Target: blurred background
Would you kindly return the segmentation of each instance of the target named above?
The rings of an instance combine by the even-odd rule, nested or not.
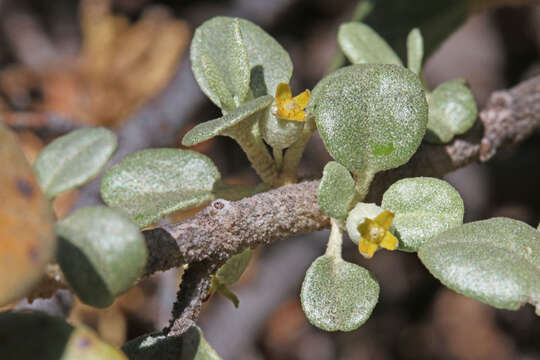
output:
[[[189,44],[194,29],[204,21],[216,15],[241,16],[259,24],[289,51],[295,67],[291,86],[294,94],[312,87],[324,76],[336,54],[336,35],[339,24],[351,20],[358,0],[191,0],[54,0],[0,0],[0,117],[16,131],[28,159],[32,162],[41,148],[57,136],[81,126],[106,126],[119,132],[120,147],[113,162],[134,151],[148,147],[179,146],[182,135],[198,123],[221,116],[218,109],[202,94],[191,74],[188,58]],[[200,323],[206,338],[224,359],[316,360],[337,359],[471,359],[540,359],[540,320],[529,305],[516,312],[497,310],[447,290],[427,272],[414,254],[381,251],[369,262],[359,255],[352,242],[346,241],[344,257],[369,269],[381,283],[380,301],[368,323],[351,333],[325,333],[308,324],[299,302],[299,290],[306,268],[325,249],[326,231],[292,239],[258,250],[242,279],[233,288],[240,300],[239,310],[223,297],[215,296],[206,303]],[[540,5],[476,12],[426,60],[424,76],[431,89],[443,81],[463,76],[469,83],[481,110],[492,91],[509,87],[540,72]],[[501,151],[487,164],[473,165],[448,175],[446,179],[458,189],[466,203],[466,222],[500,215],[521,220],[536,227],[540,219],[540,136],[538,132],[518,147]],[[68,319],[88,324],[109,342],[119,346],[130,339],[166,326],[178,284],[179,271],[173,270],[150,278],[118,299],[110,308],[99,311],[77,303]],[[211,157],[229,183],[252,183],[257,180],[244,155],[232,140],[220,137],[193,148]],[[75,208],[99,202],[96,182],[83,189],[59,196],[53,205],[60,219]],[[303,176],[318,176],[330,158],[316,134],[305,152],[300,171]],[[169,221],[178,221],[192,215],[194,211],[173,216]]]

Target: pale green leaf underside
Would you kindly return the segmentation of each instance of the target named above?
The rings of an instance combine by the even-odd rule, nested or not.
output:
[[[530,226],[522,222],[506,218],[492,218],[492,219],[474,222],[446,231],[421,247],[418,253],[419,257],[430,272],[444,284],[457,292],[499,308],[514,310],[527,302],[536,306],[536,311],[540,316],[540,255],[540,233]]]
[[[262,119],[260,126],[261,135],[262,135],[267,144],[276,149],[284,149],[290,147],[300,136],[304,127],[305,122],[301,121],[287,120],[279,118],[269,112],[268,116]]]
[[[170,149],[163,148],[145,150],[134,153],[126,157],[118,164],[108,170],[103,178],[101,186],[101,194],[103,199],[109,206],[120,208],[127,212],[141,228],[173,212],[201,205],[214,199],[213,190],[220,179],[219,171],[208,157],[190,150]]]
[[[232,284],[239,280],[241,276],[249,264],[252,254],[250,247],[240,253],[233,256],[217,271],[215,276],[222,284],[227,286]]]
[[[338,42],[342,50],[351,63],[356,64],[364,64],[368,63],[383,64],[392,64],[402,66],[402,62],[390,46],[371,28],[367,25],[358,22],[344,23],[340,26],[338,34]]]
[[[407,67],[416,74],[420,74],[422,68],[423,52],[423,39],[420,31],[418,28],[414,28],[409,34],[407,38]]]
[[[182,142],[183,146],[192,146],[207,140],[221,134],[245,120],[250,120],[254,114],[267,108],[271,105],[274,99],[271,95],[265,95],[245,103],[239,107],[228,113],[223,117],[201,123],[193,128],[183,137]]]
[[[114,152],[117,146],[116,134],[104,128],[84,128],[73,131],[68,134],[58,138],[45,147],[38,156],[34,164],[34,169],[41,188],[51,198],[61,193],[83,185],[99,174]]]
[[[215,17],[202,24],[195,32],[191,47],[191,54],[192,68],[196,79],[204,93],[215,103],[219,106],[219,97],[210,84],[205,74],[205,67],[201,60],[203,54],[215,64],[228,88],[233,88],[232,83],[239,74],[231,71],[230,61],[235,61],[237,45],[231,46],[227,45],[234,40],[229,35],[234,27],[234,23],[238,23],[243,43],[247,51],[247,58],[249,62],[249,85],[255,97],[269,94],[274,96],[278,83],[283,82],[288,83],[292,74],[292,63],[288,54],[279,43],[258,26],[246,20],[228,17]],[[245,74],[240,74],[243,79]]]
[[[437,87],[429,97],[429,113],[427,139],[428,141],[447,143],[456,135],[464,133],[471,128],[475,121],[477,116],[477,106],[471,91],[466,87],[463,79],[454,80],[446,82]]]
[[[94,306],[102,307],[110,305],[116,296],[132,287],[143,272],[146,263],[147,251],[144,239],[137,226],[121,211],[103,206],[82,208],[56,224],[57,235],[61,238],[57,254],[58,261],[68,281],[82,301]]]
[[[128,342],[122,346],[122,350],[128,355],[131,360],[159,360],[164,359],[187,360],[221,360],[221,358],[208,343],[203,336],[201,331],[197,326],[192,326],[180,336],[167,336],[160,334],[143,335]]]
[[[415,74],[401,66],[376,64],[365,64],[345,67],[331,74],[319,82],[314,90],[310,107],[315,115],[317,127],[326,147],[334,159],[353,172],[376,172],[396,167],[406,163],[416,151],[425,133],[428,109],[422,85]]]
[[[378,300],[379,286],[377,282],[367,270],[355,264],[349,263],[331,256],[326,255],[318,258],[313,262],[307,271],[302,287],[301,294],[302,307],[309,321],[315,326],[327,331],[351,331],[356,329],[364,323],[369,317]]]
[[[399,249],[406,251],[417,251],[420,246],[442,232],[462,224],[464,213],[464,203],[458,192],[448,182],[435,178],[420,177],[403,179],[391,185],[384,194],[381,206],[386,210],[392,211],[395,215],[391,230],[399,240]]]
[[[337,162],[332,161],[327,164],[324,169],[323,174],[318,190],[318,201],[319,205],[325,214],[333,218],[342,220],[347,217],[348,209],[350,204],[353,199],[355,192],[355,182],[348,170]]]

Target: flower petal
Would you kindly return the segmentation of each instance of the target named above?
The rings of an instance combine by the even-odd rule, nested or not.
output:
[[[397,248],[398,244],[398,240],[394,235],[387,231],[379,245],[380,246],[386,249],[390,250],[394,250]]]
[[[279,83],[276,89],[276,94],[275,96],[278,106],[285,101],[292,98],[292,93],[290,89],[289,84],[285,83]]]
[[[362,236],[364,238],[369,236],[369,231],[372,226],[373,226],[374,222],[372,219],[366,218],[365,219],[362,223],[358,225],[358,230]]]
[[[366,258],[371,258],[377,249],[379,245],[370,242],[368,241],[363,237],[362,237],[359,242],[358,247],[359,252]]]
[[[309,90],[305,90],[305,91],[301,93],[295,97],[293,99],[294,102],[303,109],[307,106],[310,100],[310,92]]]
[[[302,121],[306,118],[305,117],[306,113],[302,110],[296,110],[298,111],[291,112],[290,116],[288,118],[289,120]]]
[[[386,210],[382,212],[373,220],[381,226],[386,230],[390,230],[389,229],[393,220],[395,216],[391,211]]]

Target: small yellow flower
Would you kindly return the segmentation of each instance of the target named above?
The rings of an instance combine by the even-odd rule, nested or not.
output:
[[[303,121],[306,116],[304,109],[308,104],[310,99],[310,91],[306,90],[293,98],[289,85],[286,83],[280,83],[277,87],[275,96],[276,104],[272,112],[280,118],[288,120]]]
[[[358,244],[359,251],[365,258],[371,258],[379,246],[389,250],[394,250],[397,248],[398,242],[397,238],[388,231],[394,218],[394,214],[386,209],[373,219],[366,218],[365,221],[358,226],[358,230],[361,234],[361,238]]]

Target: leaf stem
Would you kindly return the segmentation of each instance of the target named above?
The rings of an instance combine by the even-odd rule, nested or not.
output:
[[[355,180],[355,196],[350,206],[352,208],[359,202],[363,201],[368,194],[371,183],[373,180],[375,173],[368,171],[363,172],[357,172],[353,173]]]
[[[278,177],[278,173],[276,165],[266,146],[263,141],[259,131],[258,121],[249,122],[249,127],[245,126],[238,128],[231,129],[224,134],[234,139],[246,154],[253,168],[259,176],[265,183],[270,184],[274,183]]]
[[[273,154],[277,169],[280,171],[282,167],[283,163],[283,149],[273,148]]]
[[[279,181],[279,185],[291,184],[296,182],[297,174],[297,169],[304,151],[316,128],[314,117],[312,114],[308,113],[305,122],[304,127],[300,136],[285,152]]]
[[[343,231],[339,225],[337,220],[331,217],[331,230],[327,247],[326,254],[332,256],[336,259],[342,259],[342,245]]]

